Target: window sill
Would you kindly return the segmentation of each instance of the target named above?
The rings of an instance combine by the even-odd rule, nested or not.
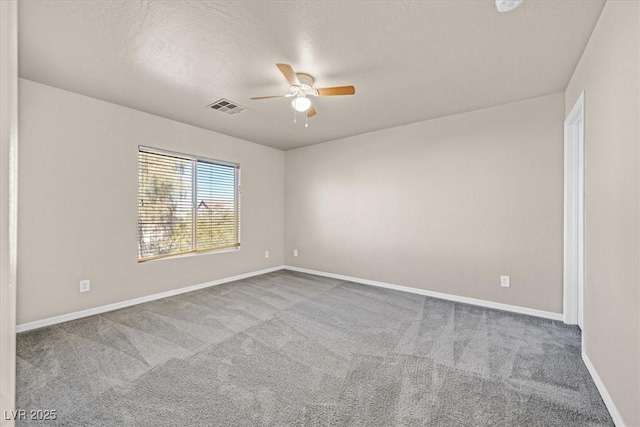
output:
[[[192,252],[181,254],[171,255],[149,259],[138,260],[138,264],[142,264],[160,261],[167,260],[172,260],[185,258],[196,257],[208,255],[231,252],[239,252],[241,249],[241,245],[236,247],[232,247],[219,249],[208,250],[204,251]]]

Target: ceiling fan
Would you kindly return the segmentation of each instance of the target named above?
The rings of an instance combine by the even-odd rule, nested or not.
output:
[[[283,95],[255,97],[250,99],[255,100],[286,97],[293,97],[292,104],[293,108],[299,112],[306,112],[306,119],[315,116],[317,112],[311,104],[310,96],[326,96],[349,95],[355,94],[355,86],[346,86],[332,87],[313,89],[314,79],[311,75],[304,73],[296,73],[289,64],[278,63],[276,65],[282,73],[290,86],[290,93]]]

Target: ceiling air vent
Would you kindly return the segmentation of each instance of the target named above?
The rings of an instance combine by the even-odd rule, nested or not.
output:
[[[247,110],[247,108],[239,105],[236,103],[223,98],[209,105],[208,108],[223,112],[229,115],[234,115],[242,112]]]

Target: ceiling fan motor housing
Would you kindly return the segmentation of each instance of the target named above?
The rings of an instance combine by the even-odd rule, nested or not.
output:
[[[314,83],[314,79],[311,75],[304,73],[296,73],[296,75],[301,85],[306,85],[310,87],[312,87]]]
[[[292,93],[296,96],[318,95],[317,90],[313,89],[314,79],[311,75],[304,73],[296,73],[296,77],[297,77],[300,84],[299,86],[293,85],[291,87]]]

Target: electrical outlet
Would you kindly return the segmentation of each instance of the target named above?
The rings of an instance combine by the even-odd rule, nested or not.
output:
[[[501,280],[500,282],[502,287],[510,287],[510,276],[501,276]]]
[[[269,258],[270,254],[269,251],[265,251],[265,258]]]
[[[88,280],[81,280],[80,283],[80,292],[86,292],[90,291],[90,280],[86,279]]]
[[[296,248],[293,252],[293,256],[296,257],[298,256],[298,251]]]

